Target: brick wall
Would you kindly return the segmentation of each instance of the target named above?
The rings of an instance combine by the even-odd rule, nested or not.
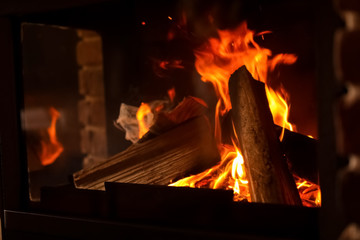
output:
[[[81,136],[81,150],[85,155],[83,162],[83,167],[87,168],[94,164],[104,161],[107,157],[106,119],[104,96],[103,66],[102,51],[102,43],[101,38],[95,31],[82,30],[78,30],[78,35],[80,39],[77,45],[77,62],[79,66],[78,77],[79,94],[83,97],[78,103],[79,120],[82,126],[80,134]]]
[[[360,239],[360,142],[360,47],[360,0],[336,0],[336,7],[338,12],[345,22],[345,27],[337,31],[335,35],[334,48],[334,61],[335,71],[340,84],[344,85],[348,91],[340,97],[337,107],[337,150],[339,155],[345,157],[349,160],[349,164],[340,171],[338,176],[339,188],[339,196],[340,204],[348,225],[344,230],[340,238],[341,240]]]

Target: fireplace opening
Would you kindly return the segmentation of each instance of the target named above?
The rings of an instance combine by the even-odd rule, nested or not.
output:
[[[106,28],[89,30],[57,26],[26,23],[22,25],[24,98],[25,106],[23,114],[27,145],[30,194],[32,200],[40,200],[41,187],[71,184],[73,174],[76,187],[88,189],[105,189],[105,181],[117,182],[225,189],[235,191],[244,191],[235,200],[251,201],[248,178],[253,178],[247,158],[243,159],[242,154],[249,130],[241,130],[234,120],[239,113],[245,122],[249,115],[242,116],[243,106],[232,109],[234,102],[230,93],[241,96],[251,91],[255,100],[242,105],[257,104],[266,106],[272,113],[270,132],[276,134],[277,156],[285,167],[286,175],[291,174],[296,184],[291,187],[299,191],[305,206],[320,206],[320,191],[316,166],[317,119],[316,114],[314,32],[311,18],[299,18],[300,10],[276,15],[282,10],[265,5],[263,10],[246,5],[211,3],[205,4],[200,2],[171,4],[170,9],[160,9],[158,14],[150,13],[135,5],[136,13],[131,18],[131,28],[120,34]],[[238,94],[234,86],[219,86],[223,74],[228,83],[235,70],[245,65],[251,76],[250,82],[259,81],[265,83],[264,90],[256,90],[252,87]],[[251,121],[264,121],[263,106],[253,107],[256,117]],[[131,158],[153,158],[149,167],[143,159],[126,164]],[[256,176],[252,181],[254,187],[263,176]],[[275,141],[273,137],[265,143],[265,149]],[[277,116],[274,109],[281,107],[285,109]],[[116,169],[103,175],[104,167]],[[157,141],[170,143],[156,148]],[[266,95],[268,99],[259,104],[259,99]],[[148,147],[142,154],[142,144]],[[227,179],[224,172],[232,176]],[[188,144],[194,147],[190,152]],[[226,159],[230,153],[232,160]],[[271,98],[272,90],[276,96]],[[254,139],[262,137],[255,134]],[[188,180],[199,177],[196,181]],[[231,12],[229,6],[235,7]],[[164,170],[164,164],[169,166]]]
[[[138,1],[126,8],[104,4],[87,6],[83,19],[78,19],[79,9],[65,10],[67,18],[58,18],[62,11],[34,18],[30,17],[21,25],[24,104],[22,115],[26,140],[31,209],[42,213],[141,223],[154,222],[159,225],[170,222],[184,226],[210,228],[215,226],[225,232],[226,224],[235,225],[245,222],[237,217],[242,214],[251,216],[238,230],[254,233],[259,226],[274,235],[294,236],[297,223],[307,228],[301,237],[310,233],[317,237],[316,210],[322,205],[317,166],[317,107],[315,48],[316,29],[313,25],[315,15],[307,3],[280,1],[276,4],[205,1],[180,1],[156,3],[157,8],[145,1]],[[266,89],[272,89],[282,97],[288,112],[277,117],[271,117],[271,101],[267,96]],[[259,155],[277,155],[277,163],[257,161]],[[213,80],[223,73],[225,69],[226,85],[219,88]],[[269,224],[270,219],[261,217],[262,212],[277,217],[273,224]],[[283,224],[288,230],[274,228],[275,222]],[[243,126],[238,122],[247,122],[256,133],[252,134],[248,126]],[[246,165],[249,158],[255,159],[255,165]],[[220,93],[224,88],[228,93],[222,100]],[[244,145],[253,151],[244,155]],[[231,106],[226,110],[225,100],[230,100]],[[282,122],[284,118],[292,125]],[[104,18],[95,19],[98,14]]]

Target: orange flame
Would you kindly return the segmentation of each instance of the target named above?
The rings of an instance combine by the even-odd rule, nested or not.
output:
[[[159,64],[160,68],[161,68],[165,70],[172,69],[183,69],[184,67],[181,60],[174,60],[170,61],[161,61]]]
[[[149,130],[150,126],[147,121],[148,115],[152,113],[151,108],[148,103],[141,103],[141,104],[136,114],[136,117],[138,121],[139,131],[139,139],[141,139]]]
[[[218,106],[217,105],[219,116],[222,116],[231,109],[230,97],[228,91],[228,81],[232,73],[241,66],[245,65],[248,70],[252,74],[253,78],[265,83],[266,93],[270,106],[273,117],[274,123],[290,130],[294,130],[292,126],[287,120],[289,113],[289,106],[287,96],[284,90],[276,91],[269,87],[267,77],[268,70],[273,71],[278,64],[293,64],[298,58],[292,54],[279,54],[270,59],[269,58],[272,54],[270,50],[265,48],[261,48],[254,40],[254,32],[248,29],[245,21],[239,27],[234,30],[218,30],[219,38],[210,38],[203,50],[199,50],[195,52],[196,60],[195,65],[197,70],[202,77],[201,79],[206,82],[211,82],[214,86],[217,95],[219,99]],[[219,129],[219,121],[215,127],[217,135],[216,138],[221,137],[221,132]]]
[[[171,102],[173,102],[176,94],[175,89],[176,88],[172,88],[167,91],[167,92]]]
[[[51,121],[50,125],[47,129],[47,131],[49,138],[49,142],[42,140],[41,143],[41,152],[40,156],[41,164],[44,166],[52,164],[59,156],[63,151],[64,149],[61,143],[57,140],[56,131],[56,123],[59,117],[60,117],[60,113],[53,107],[50,107],[49,112],[51,116]]]
[[[300,177],[295,174],[293,174],[294,179],[300,195],[300,197],[304,206],[312,207],[317,206],[315,207],[320,207],[321,205],[321,193],[320,189],[318,185]]]
[[[179,180],[173,183],[169,184],[169,186],[183,186],[187,187],[200,188],[205,187],[215,189],[225,189],[234,191],[234,201],[246,200],[250,201],[250,195],[244,167],[244,161],[242,156],[239,150],[235,146],[231,145],[223,145],[221,149],[221,162],[217,165],[212,168],[205,171],[196,175],[190,176]]]
[[[228,87],[228,82],[232,73],[244,64],[253,77],[255,79],[265,83],[266,94],[273,117],[274,123],[283,127],[283,131],[279,139],[282,140],[285,127],[293,132],[294,128],[288,121],[289,109],[288,96],[283,88],[277,91],[270,88],[267,76],[269,70],[272,71],[280,64],[293,64],[298,58],[292,54],[279,54],[270,59],[272,54],[269,49],[261,48],[254,40],[254,32],[247,28],[247,23],[243,22],[234,30],[218,30],[218,38],[210,38],[201,50],[195,51],[196,60],[194,65],[201,76],[201,80],[205,82],[211,82],[214,87],[218,100],[215,111],[215,137],[221,157],[221,162],[216,166],[202,173],[182,179],[169,185],[174,186],[203,187],[232,189],[234,192],[234,200],[250,200],[246,176],[244,170],[244,164],[240,149],[237,149],[236,144],[228,145],[222,143],[221,118],[232,108],[230,98]],[[302,198],[310,196],[304,192],[299,192]],[[319,188],[315,183],[310,186],[316,186],[319,193]],[[316,200],[320,205],[320,200],[318,199]],[[306,186],[302,186],[299,190],[304,188]],[[269,32],[263,32],[262,35]],[[313,206],[319,206],[314,203]]]

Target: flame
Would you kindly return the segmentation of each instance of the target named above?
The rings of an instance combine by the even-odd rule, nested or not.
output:
[[[303,178],[301,178],[295,174],[293,174],[294,179],[296,183],[296,185],[300,195],[300,197],[304,206],[313,207],[320,207],[321,205],[321,193],[320,189],[318,185],[310,181]]]
[[[273,119],[275,124],[282,126],[282,131],[280,137],[279,137],[281,142],[282,141],[284,136],[285,128],[291,131],[295,131],[296,129],[295,125],[292,125],[288,120],[290,105],[286,99],[288,99],[287,94],[283,88],[281,87],[279,91],[280,92],[276,92],[272,89],[267,87],[265,87],[266,91],[266,94],[268,99],[270,111],[272,112]]]
[[[174,60],[161,60],[154,58],[152,58],[153,65],[153,69],[154,71],[157,76],[162,78],[166,76],[167,75],[166,72],[170,70],[179,69],[184,69],[183,63],[182,60],[172,59]]]
[[[244,160],[239,150],[234,145],[230,145],[224,144],[221,149],[221,162],[217,165],[201,173],[181,179],[173,183],[169,184],[169,186],[183,186],[187,187],[200,188],[205,187],[215,189],[225,189],[234,191],[234,201],[246,200],[250,201],[250,195],[248,187],[248,183],[245,172],[244,165]]]
[[[141,139],[149,130],[150,126],[147,121],[148,115],[152,114],[151,108],[149,104],[145,103],[141,103],[141,104],[136,114],[136,117],[138,121],[139,131],[139,139]]]
[[[217,95],[219,99],[218,105],[217,105],[219,116],[222,116],[231,109],[230,97],[228,91],[228,81],[232,73],[241,66],[245,65],[248,70],[252,74],[253,78],[265,83],[266,94],[268,99],[273,117],[274,123],[278,125],[293,131],[294,127],[288,122],[289,109],[288,98],[286,93],[283,88],[277,91],[269,87],[269,82],[267,76],[268,70],[272,71],[280,64],[293,64],[298,58],[292,54],[278,54],[270,59],[272,54],[270,50],[265,48],[261,48],[254,40],[254,32],[248,29],[245,21],[239,27],[234,30],[218,30],[219,38],[210,38],[208,42],[203,49],[195,52],[196,59],[195,66],[201,77],[204,82],[211,82],[214,86]],[[221,135],[219,128],[219,122],[217,122],[215,127],[218,139]],[[283,133],[279,138],[282,140]],[[262,34],[269,33],[264,31]]]
[[[47,133],[49,137],[49,141],[46,141],[42,140],[41,143],[41,151],[40,156],[41,164],[44,166],[52,164],[59,156],[62,153],[64,149],[61,143],[57,140],[56,131],[56,123],[58,119],[60,116],[60,114],[54,107],[50,107],[49,112],[51,116],[51,121],[50,125],[47,129]]]
[[[167,91],[170,101],[173,102],[176,94],[175,89],[176,88],[172,88]]]
[[[182,65],[182,61],[180,60],[173,60],[171,61],[161,61],[159,64],[160,68],[165,69],[163,70],[174,69],[182,69],[185,67],[183,66]]]
[[[221,121],[224,116],[232,108],[230,98],[228,87],[228,82],[232,73],[244,64],[255,80],[265,83],[266,95],[268,99],[270,109],[273,116],[274,123],[283,127],[283,130],[279,140],[282,140],[285,127],[291,131],[295,130],[294,126],[288,122],[289,111],[290,109],[289,98],[284,88],[276,90],[269,86],[268,71],[273,71],[280,64],[293,64],[298,58],[292,54],[278,54],[271,58],[272,52],[268,49],[260,47],[254,40],[255,33],[247,28],[247,23],[243,22],[234,30],[218,30],[218,38],[210,38],[206,44],[200,49],[195,52],[196,61],[195,66],[203,81],[212,83],[218,99],[215,111],[215,137],[221,157],[221,162],[216,166],[202,173],[179,180],[169,186],[202,187],[232,189],[234,192],[234,200],[251,200],[248,187],[248,183],[244,169],[244,161],[240,150],[236,146],[237,139],[235,131],[232,145],[222,143]],[[319,186],[303,179],[306,183],[301,186],[300,180],[294,177],[298,185],[299,193],[303,200],[304,205],[320,206],[321,201],[319,197],[314,198],[312,194],[320,196],[320,191]],[[270,32],[263,32],[259,34],[262,35]],[[310,188],[315,190],[306,190]]]

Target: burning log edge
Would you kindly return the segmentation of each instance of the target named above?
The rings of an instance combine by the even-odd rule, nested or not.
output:
[[[77,188],[92,189],[98,189],[105,190],[104,182],[115,182],[166,185],[169,184],[171,180],[200,172],[218,163],[220,159],[216,146],[208,119],[204,116],[200,116],[189,120],[166,132],[156,137],[143,142],[134,144],[127,149],[111,157],[106,161],[89,169],[84,169],[73,174],[74,183]]]
[[[238,137],[240,148],[243,154],[246,168],[246,172],[249,182],[249,189],[252,202],[295,205],[301,205],[301,201],[294,180],[291,175],[282,154],[279,141],[276,135],[272,118],[265,92],[264,84],[258,81],[254,80],[244,65],[233,73],[229,81],[229,89],[232,106],[232,111],[235,130]]]

